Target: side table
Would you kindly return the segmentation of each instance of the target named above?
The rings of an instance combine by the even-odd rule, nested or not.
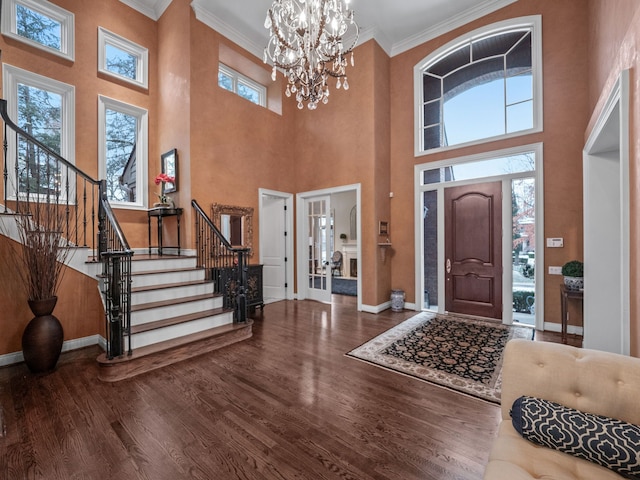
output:
[[[157,232],[158,246],[157,244],[158,255],[163,255],[163,220],[166,217],[170,217],[175,216],[177,221],[177,244],[178,256],[180,253],[180,219],[184,209],[173,207],[169,208],[165,207],[156,207],[148,210],[148,235],[149,255],[151,255],[152,248],[151,239],[151,221],[152,217],[155,217],[157,222]],[[165,248],[176,248],[167,246]]]
[[[571,290],[567,289],[565,285],[561,283],[560,287],[561,303],[561,331],[562,343],[567,344],[568,311],[568,300],[578,300],[581,305],[582,313],[584,307],[583,302],[584,290]]]

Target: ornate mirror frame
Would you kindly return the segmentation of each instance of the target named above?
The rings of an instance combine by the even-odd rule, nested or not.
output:
[[[242,217],[242,234],[243,246],[249,249],[249,256],[253,257],[253,231],[252,220],[254,209],[253,207],[242,207],[213,203],[211,209],[212,221],[217,228],[222,229],[221,215],[225,215],[238,216]]]

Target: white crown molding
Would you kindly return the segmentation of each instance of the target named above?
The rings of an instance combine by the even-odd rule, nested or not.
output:
[[[359,36],[359,44],[362,44],[373,38],[388,55],[392,57],[440,36],[450,31],[516,2],[518,0],[484,0],[474,7],[467,10],[438,24],[433,27],[400,41],[394,44],[379,27],[368,27],[361,30]],[[231,27],[212,13],[202,0],[193,0],[191,4],[197,19],[257,57],[263,59],[264,45],[259,44],[237,29]],[[141,0],[119,0],[128,4],[140,4]],[[159,3],[169,4],[171,0],[155,0]]]
[[[392,44],[391,40],[385,35],[383,31],[376,27],[366,27],[368,28],[361,29],[359,33],[358,44],[361,45],[372,39],[374,39],[386,53],[389,56],[391,56]],[[344,43],[348,43],[348,41]]]
[[[123,3],[156,21],[160,18],[172,0],[119,0]]]
[[[243,48],[260,59],[263,59],[264,49],[264,45],[259,45],[242,33],[226,24],[213,14],[197,0],[193,0],[191,5],[197,19],[230,40],[237,45]]]
[[[469,9],[464,12],[438,24],[426,30],[394,44],[391,50],[391,57],[395,56],[455,29],[518,1],[516,0],[487,0],[474,7]]]

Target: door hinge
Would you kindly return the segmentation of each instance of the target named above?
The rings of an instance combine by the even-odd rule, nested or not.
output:
[[[285,203],[284,208],[285,212],[287,210],[287,206]]]
[[[287,288],[288,288],[288,285],[285,281],[284,287]]]
[[[284,233],[285,238],[287,236],[288,234],[288,233],[286,230]]]
[[[287,262],[288,260],[287,256],[286,258],[285,256],[284,261]]]

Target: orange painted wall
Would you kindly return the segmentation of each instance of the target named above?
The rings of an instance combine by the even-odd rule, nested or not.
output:
[[[304,192],[345,185],[361,184],[361,214],[362,236],[359,240],[363,264],[359,266],[359,277],[365,278],[362,302],[366,305],[377,305],[389,299],[390,261],[385,264],[381,262],[377,244],[379,240],[377,229],[379,220],[389,220],[389,133],[389,59],[375,41],[368,41],[355,49],[355,67],[348,67],[347,73],[350,86],[348,92],[334,88],[332,83],[329,103],[309,112],[307,108],[293,111],[293,118],[296,182],[296,192]],[[288,107],[293,108],[293,100]]]
[[[294,160],[295,152],[291,147],[290,124],[285,116],[257,106],[233,93],[218,87],[217,80],[220,48],[226,49],[226,57],[238,56],[235,61],[261,75],[268,89],[279,88],[280,84],[271,85],[270,69],[254,56],[250,55],[192,16],[191,25],[191,46],[190,171],[191,194],[209,215],[212,203],[217,203],[254,208],[254,252],[250,263],[257,263],[259,258],[258,188],[264,188],[292,193],[294,189]]]
[[[185,209],[184,217],[181,221],[181,244],[187,246],[191,244],[192,236],[190,226],[191,176],[192,172],[191,163],[191,73],[190,69],[191,59],[191,32],[192,12],[189,1],[181,0],[174,0],[167,8],[158,22],[158,59],[157,74],[158,91],[157,100],[158,130],[157,141],[158,145],[157,154],[149,159],[150,184],[150,204],[158,200],[156,195],[162,189],[152,181],[161,170],[161,154],[175,148],[178,154],[177,191],[169,195],[176,205]],[[177,219],[170,217],[164,230],[164,242],[168,245],[177,245],[177,231],[174,226]]]
[[[626,69],[630,69],[630,121],[629,142],[630,184],[630,281],[631,303],[630,307],[631,327],[630,347],[632,356],[640,356],[640,301],[637,294],[640,283],[640,259],[637,252],[640,246],[640,228],[637,221],[640,201],[640,133],[637,128],[640,123],[640,77],[638,73],[640,66],[640,3],[634,0],[589,0],[588,6],[589,46],[589,68],[590,88],[589,103],[590,121],[583,138],[587,139],[609,95],[621,72]]]
[[[545,250],[545,273],[548,265],[560,265],[574,258],[582,259],[582,159],[583,135],[587,120],[588,79],[587,74],[587,14],[582,0],[570,0],[559,2],[551,0],[521,0],[509,6],[395,57],[391,61],[392,72],[391,87],[391,189],[395,194],[391,204],[391,216],[393,220],[393,242],[403,246],[393,257],[392,283],[405,290],[409,301],[415,299],[414,276],[414,165],[510,147],[520,144],[544,142],[545,236],[565,237],[565,248]],[[413,67],[430,53],[452,40],[484,25],[511,18],[542,14],[543,36],[544,110],[544,132],[515,139],[500,141],[414,158],[413,145],[414,120],[413,105]],[[545,321],[560,323],[559,285],[562,277],[545,275]]]

